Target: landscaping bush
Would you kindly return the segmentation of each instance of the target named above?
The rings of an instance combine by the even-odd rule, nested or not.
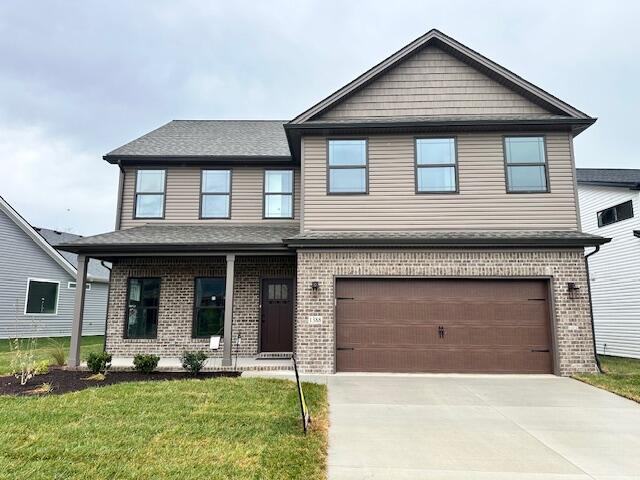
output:
[[[56,339],[48,339],[49,347],[49,354],[53,359],[54,365],[61,366],[65,366],[66,356],[66,352],[64,343],[60,340]]]
[[[192,352],[186,351],[182,353],[181,359],[183,368],[188,371],[194,375],[196,375],[201,371],[204,366],[206,362],[207,358],[206,354],[202,351]]]
[[[48,373],[49,371],[49,364],[48,360],[42,360],[37,362],[36,362],[34,366],[34,372],[33,370],[34,375],[43,375]]]
[[[142,373],[149,374],[153,372],[156,368],[158,364],[160,357],[156,355],[146,354],[136,354],[134,357],[133,362],[135,370],[136,370]]]
[[[87,358],[87,365],[91,372],[95,374],[100,373],[105,373],[111,365],[112,355],[105,352],[91,352]]]

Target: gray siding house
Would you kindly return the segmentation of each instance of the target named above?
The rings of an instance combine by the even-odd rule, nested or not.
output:
[[[58,251],[54,246],[63,241],[78,240],[80,236],[57,232],[52,230],[34,228],[0,196],[0,338],[54,337],[69,336],[71,332],[76,281],[76,266],[77,256],[71,253]],[[84,314],[86,320],[82,331],[83,335],[104,335],[108,292],[109,270],[102,266],[99,261],[93,260],[89,269]]]
[[[124,362],[145,351],[174,361],[184,350],[203,350],[229,368],[236,353],[251,368],[294,353],[302,371],[310,373],[359,372],[432,372],[555,373],[559,375],[596,371],[584,247],[606,244],[609,238],[580,231],[573,140],[597,120],[439,31],[432,29],[290,121],[175,120],[103,156],[120,170],[116,231],[72,241],[60,247],[78,254],[78,283],[83,283],[89,258],[113,262],[105,349]],[[70,365],[79,364],[77,336],[83,324],[84,289],[77,289]],[[212,337],[222,337],[220,350],[211,350]]]

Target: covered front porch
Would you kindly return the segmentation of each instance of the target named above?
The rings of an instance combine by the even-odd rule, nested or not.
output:
[[[268,231],[274,238],[265,243],[264,228],[248,231],[246,226],[161,226],[138,227],[86,239],[65,247],[78,253],[78,274],[69,368],[80,368],[79,347],[86,277],[86,266],[89,258],[108,260],[112,265],[104,349],[113,356],[112,368],[130,368],[135,354],[154,354],[160,357],[159,369],[180,369],[179,357],[186,351],[204,351],[209,358],[207,369],[231,370],[291,369],[294,335],[296,256],[282,245],[282,239],[293,231],[268,226]],[[205,232],[221,234],[220,229],[227,236],[235,236],[236,242],[206,242],[201,238]],[[142,244],[137,240],[142,232],[146,241],[159,235],[166,240]],[[211,337],[220,337],[219,345],[211,341]],[[118,243],[111,243],[113,235],[117,237]]]

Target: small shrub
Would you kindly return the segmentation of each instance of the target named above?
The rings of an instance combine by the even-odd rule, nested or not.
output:
[[[100,373],[106,374],[111,365],[112,355],[105,352],[91,352],[87,358],[87,365],[91,372],[95,374]]]
[[[45,394],[49,394],[53,392],[54,388],[52,384],[48,382],[44,382],[46,383],[43,383],[35,389],[33,391],[34,393]]]
[[[159,356],[155,355],[147,354],[138,354],[134,356],[133,362],[135,370],[136,370],[142,373],[149,374],[153,372],[157,366],[159,361]]]
[[[34,370],[36,365],[35,354],[37,346],[37,339],[33,338],[23,339],[16,339],[10,340],[10,344],[12,352],[12,357],[10,365],[10,370],[19,381],[21,385],[26,385],[29,380],[34,376]]]
[[[35,363],[33,371],[34,375],[43,375],[48,373],[49,371],[49,364],[48,360],[42,360]]]
[[[181,359],[183,368],[191,373],[191,374],[196,375],[201,371],[205,364],[207,360],[206,354],[202,351],[192,352],[186,351],[182,353]]]
[[[53,360],[53,364],[59,366],[65,365],[66,361],[66,352],[65,348],[64,343],[59,340],[55,339],[49,339],[49,349],[48,351]]]

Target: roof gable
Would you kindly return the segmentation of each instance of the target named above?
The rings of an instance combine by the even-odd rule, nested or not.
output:
[[[334,93],[295,118],[290,124],[299,124],[312,120],[330,120],[354,118],[374,118],[378,116],[402,117],[453,116],[466,113],[470,115],[479,114],[526,115],[533,118],[552,115],[576,118],[590,118],[589,116],[532,84],[453,39],[434,29],[409,44]]]
[[[0,210],[12,221],[37,245],[41,248],[57,263],[68,273],[75,278],[77,273],[76,268],[72,265],[54,248],[40,235],[35,230],[23,217],[19,215],[17,211],[0,196]]]

